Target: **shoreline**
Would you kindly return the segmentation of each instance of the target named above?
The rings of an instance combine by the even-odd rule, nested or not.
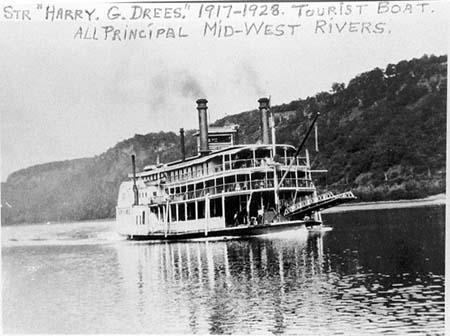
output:
[[[81,220],[77,220],[51,221],[43,222],[31,223],[25,222],[21,223],[3,224],[2,222],[1,226],[3,227],[27,225],[43,225],[64,224],[76,223],[97,222],[105,222],[113,220],[115,220],[115,216],[110,218],[89,219]]]
[[[402,208],[406,208],[426,206],[437,206],[446,204],[446,194],[442,193],[444,194],[439,194],[430,196],[426,198],[419,199],[403,200],[380,201],[372,202],[361,202],[344,204],[331,208],[322,211],[322,214],[328,214],[351,211],[370,210],[387,209]]]
[[[335,207],[323,210],[321,214],[328,214],[351,211],[370,210],[404,208],[427,206],[437,206],[446,204],[446,194],[442,193],[442,194],[433,195],[426,198],[419,199],[403,200],[382,201],[370,202],[362,202],[342,204]],[[63,222],[52,221],[47,223],[52,224],[60,224],[80,222],[101,222],[115,220],[113,216],[112,218],[91,219],[79,221],[61,221]],[[2,227],[26,225],[39,225],[46,224],[44,221],[39,223],[29,223],[1,224]]]

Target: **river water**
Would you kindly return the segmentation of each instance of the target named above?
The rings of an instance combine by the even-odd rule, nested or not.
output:
[[[2,295],[3,333],[163,333],[194,334],[246,333],[264,334],[282,333],[324,335],[359,335],[389,333],[395,335],[416,334],[444,334],[444,320],[445,206],[430,206],[401,209],[354,211],[324,215],[324,220],[331,230],[319,234],[300,230],[254,238],[219,241],[152,243],[125,241],[111,231],[111,222],[90,222],[59,224],[7,226],[2,228]]]

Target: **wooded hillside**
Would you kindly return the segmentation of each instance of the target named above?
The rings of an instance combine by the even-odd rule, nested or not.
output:
[[[362,201],[419,198],[445,191],[446,129],[447,67],[447,56],[424,56],[420,58],[387,65],[386,69],[377,68],[357,76],[347,84],[333,83],[329,92],[321,92],[311,97],[272,107],[277,119],[277,142],[298,145],[307,129],[312,115],[318,110],[321,114],[318,122],[319,136],[319,154],[314,151],[313,137],[307,142],[314,168],[328,169],[328,173],[321,173],[316,176],[316,183],[319,189],[337,192],[351,189]],[[179,158],[179,136],[172,132],[160,132],[135,136],[119,143],[104,153],[95,157],[42,164],[14,172],[2,186],[2,224],[51,221],[80,220],[114,217],[118,186],[131,170],[130,155],[135,152],[138,169],[155,162],[159,152],[161,162],[171,161]],[[219,126],[234,122],[240,125],[240,140],[244,143],[252,143],[260,138],[258,111],[254,110],[225,117],[213,123]],[[187,155],[194,155],[196,148],[192,130],[186,132]]]

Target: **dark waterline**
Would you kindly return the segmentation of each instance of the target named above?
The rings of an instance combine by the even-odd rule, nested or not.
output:
[[[394,334],[419,333],[444,334],[445,211],[443,206],[418,208],[360,211],[324,215],[325,222],[334,229],[323,234],[309,234],[304,230],[257,238],[227,241],[147,244],[124,241],[91,242],[98,232],[92,232],[96,226],[76,230],[72,225],[63,235],[58,231],[59,244],[14,246],[2,248],[3,302],[3,330],[8,333],[281,333],[308,334]],[[68,236],[78,238],[81,244],[68,245],[64,243]],[[109,229],[105,225],[101,233]]]

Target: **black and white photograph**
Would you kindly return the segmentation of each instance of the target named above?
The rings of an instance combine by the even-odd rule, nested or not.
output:
[[[445,302],[448,60],[450,3],[446,1],[246,1],[236,0],[108,1],[56,0],[45,2],[26,0],[0,3],[1,224],[2,334],[162,334],[425,335],[445,335]]]

